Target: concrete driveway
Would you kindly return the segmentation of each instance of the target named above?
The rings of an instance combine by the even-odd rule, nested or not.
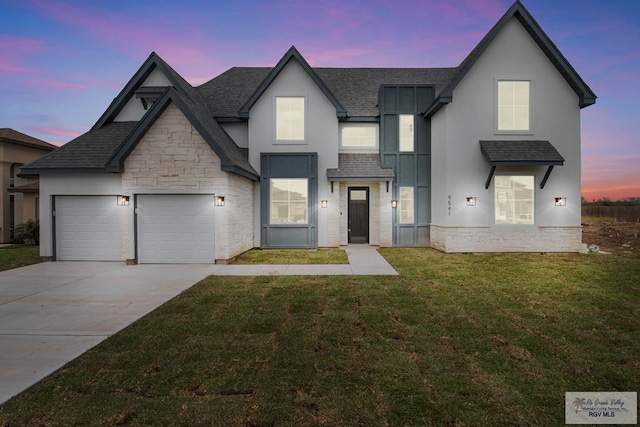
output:
[[[47,262],[0,273],[0,404],[23,391],[97,344],[145,315],[218,269],[219,265],[143,265],[127,266],[123,263],[89,262]]]

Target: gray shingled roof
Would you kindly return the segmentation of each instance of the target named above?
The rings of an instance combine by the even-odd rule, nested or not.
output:
[[[562,156],[549,141],[525,141],[521,140],[513,141],[480,141],[481,151],[491,166],[510,165],[563,165],[564,159]]]
[[[434,84],[437,91],[441,90],[456,69],[452,68],[312,68],[346,109],[348,117],[379,117],[379,111],[377,106],[378,98],[378,90],[381,84]],[[204,100],[211,114],[217,118],[233,118],[238,117],[238,112],[243,105],[265,78],[271,69],[267,67],[254,68],[234,67],[219,76],[196,88]]]
[[[51,151],[59,147],[22,133],[10,128],[0,128],[0,140],[2,140],[21,145],[30,146],[39,148]]]
[[[394,171],[390,168],[381,168],[380,154],[374,153],[339,153],[339,165],[337,169],[327,169],[327,179],[330,181],[369,180],[393,180],[394,176]]]
[[[99,129],[88,132],[82,135],[41,158],[34,161],[22,168],[22,173],[40,173],[49,169],[104,169],[105,163],[139,122],[113,122]]]

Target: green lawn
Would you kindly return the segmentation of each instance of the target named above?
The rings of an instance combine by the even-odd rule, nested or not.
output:
[[[400,273],[399,277],[318,276],[210,277],[61,369],[36,387],[0,407],[0,426],[39,425],[210,425],[238,426],[301,425],[358,425],[563,426],[565,391],[637,391],[640,380],[640,264],[633,258],[597,255],[491,255],[443,254],[431,249],[380,249]]]
[[[35,245],[16,245],[0,248],[0,271],[3,271],[12,269],[41,262],[41,259],[39,255],[39,246]]]
[[[297,250],[253,249],[242,254],[233,261],[233,264],[348,264],[348,258],[345,251],[341,249],[305,249]]]

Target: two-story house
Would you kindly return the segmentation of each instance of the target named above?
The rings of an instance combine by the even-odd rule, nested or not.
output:
[[[38,181],[37,177],[28,177],[21,174],[21,167],[56,149],[58,147],[10,128],[0,128],[0,243],[8,243],[12,241],[15,226],[31,221],[37,222],[39,218],[39,206]]]
[[[312,68],[293,46],[273,68],[234,67],[200,86],[194,88],[156,54],[151,54],[89,132],[23,169],[41,177],[41,255],[60,260],[124,260],[141,263],[170,262],[223,262],[251,248],[310,248],[357,244],[388,246],[430,246],[448,252],[578,252],[581,246],[580,205],[580,109],[594,103],[597,98],[520,2],[516,1],[457,68]]]

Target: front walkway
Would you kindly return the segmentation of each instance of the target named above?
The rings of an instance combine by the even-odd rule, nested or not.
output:
[[[346,246],[346,250],[350,264],[336,265],[232,265],[152,264],[128,266],[120,262],[48,262],[0,272],[0,404],[30,387],[100,342],[119,331],[209,275],[399,275],[372,246]]]
[[[398,275],[397,271],[379,254],[376,247],[365,245],[351,245],[342,247],[348,255],[349,264],[309,265],[217,265],[212,274],[217,275],[244,276],[285,275]]]

